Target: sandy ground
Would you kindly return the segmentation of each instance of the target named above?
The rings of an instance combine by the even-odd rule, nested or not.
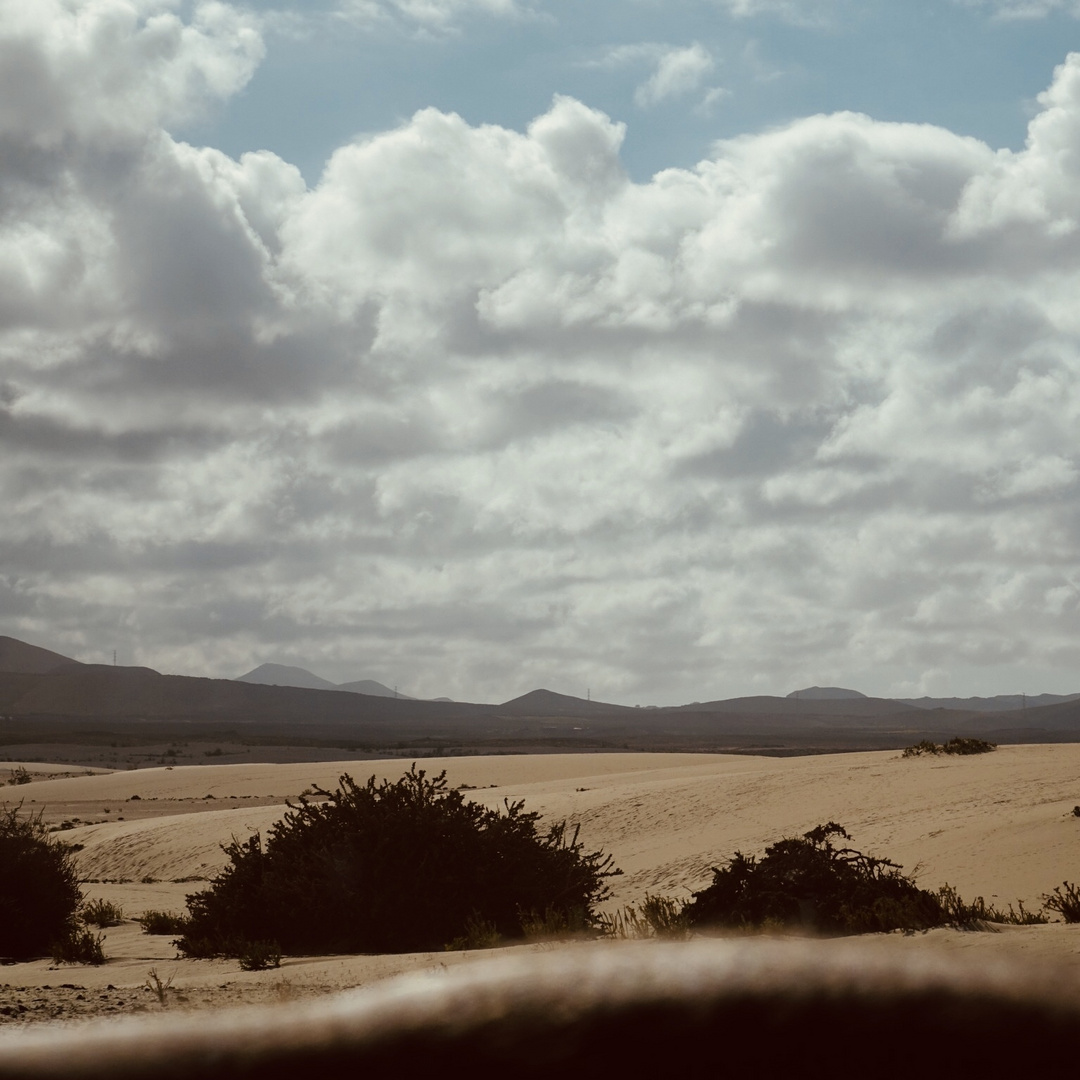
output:
[[[766,844],[834,819],[847,827],[859,849],[895,859],[929,888],[949,882],[967,899],[980,894],[1002,907],[1023,898],[1031,908],[1055,885],[1080,878],[1080,820],[1071,811],[1080,801],[1080,745],[1005,747],[977,758],[905,759],[893,751],[782,759],[711,755],[613,754],[476,757],[418,762],[431,773],[446,769],[449,782],[488,806],[519,798],[546,817],[580,823],[584,844],[610,852],[625,874],[612,880],[610,908],[641,900],[647,891],[685,897],[708,882],[710,868],[737,850],[759,852]],[[131,920],[149,908],[182,912],[185,897],[224,864],[221,844],[271,827],[285,809],[284,801],[316,786],[332,788],[343,771],[362,781],[372,774],[396,778],[408,764],[399,761],[201,765],[95,773],[33,762],[21,763],[35,778],[32,783],[0,788],[0,801],[37,811],[71,843],[83,845],[77,856],[87,895],[120,903]],[[233,961],[178,961],[168,937],[149,937],[129,921],[106,932],[106,966],[52,968],[46,961],[0,967],[0,1026],[145,1009],[197,1007],[276,1000],[358,986],[400,972],[469,961],[470,953],[286,959],[279,970],[244,974]],[[924,935],[883,935],[882,948],[930,948],[1080,963],[1080,928],[1058,924],[979,933],[940,930]],[[145,985],[152,967],[172,987],[161,996]]]

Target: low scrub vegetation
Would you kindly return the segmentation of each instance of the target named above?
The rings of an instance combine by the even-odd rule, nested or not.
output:
[[[143,985],[153,993],[162,1007],[166,1007],[168,1000],[168,993],[172,986],[175,972],[169,976],[166,980],[162,980],[155,967],[150,969]]]
[[[53,944],[66,939],[76,932],[76,916],[82,897],[77,875],[70,850],[50,835],[39,814],[23,814],[20,806],[0,810],[0,958],[24,960],[49,954]]]
[[[928,755],[953,755],[966,756],[987,753],[997,749],[997,745],[982,739],[972,738],[955,737],[942,744],[937,744],[929,740],[924,740],[912,746],[905,748],[902,756],[906,758]]]
[[[259,834],[224,847],[230,863],[204,891],[188,896],[189,919],[177,946],[185,956],[243,956],[261,943],[270,943],[283,954],[422,951],[473,938],[521,939],[536,920],[560,918],[568,925],[595,926],[594,906],[608,894],[605,879],[616,872],[602,852],[585,852],[576,831],[559,822],[541,830],[537,813],[526,812],[522,802],[505,802],[503,810],[490,810],[447,788],[445,773],[431,779],[414,767],[396,782],[370,780],[363,787],[344,774],[336,791],[315,790],[318,803],[303,797],[271,830],[265,843]]]
[[[692,927],[716,926],[737,927],[799,926],[825,933],[858,933],[899,929],[923,929],[942,924],[945,915],[937,895],[919,887],[890,860],[868,856],[852,848],[833,844],[836,839],[851,840],[847,830],[832,821],[796,838],[783,839],[768,847],[761,859],[737,852],[725,867],[713,869],[713,882],[705,889],[694,894],[685,914]]]
[[[241,969],[245,971],[256,971],[279,967],[282,955],[281,951],[276,942],[247,942],[240,948],[238,958]]]
[[[71,964],[100,965],[105,963],[106,959],[103,949],[104,935],[94,934],[90,929],[70,926],[63,936],[52,943],[50,951],[54,964],[66,963]]]
[[[1066,881],[1060,886],[1055,887],[1051,893],[1043,896],[1044,909],[1058,913],[1066,923],[1080,923],[1080,887]]]
[[[969,930],[980,930],[989,928],[994,924],[1023,925],[1044,924],[1049,921],[1045,913],[1028,911],[1022,901],[1018,901],[1017,908],[1010,904],[1008,910],[1004,911],[987,902],[980,896],[970,903],[965,902],[953,888],[946,884],[938,889],[936,894],[943,912],[942,924]]]
[[[602,925],[603,915],[590,920],[582,909],[549,908],[542,914],[535,911],[523,912],[521,918],[522,934],[527,940],[534,941],[564,940],[579,937],[593,937],[597,928]]]
[[[447,943],[444,947],[446,951],[464,951],[486,949],[497,947],[503,943],[503,938],[494,924],[481,918],[472,917],[468,920],[465,926],[464,932]],[[523,936],[532,937],[528,929],[523,928]]]
[[[185,916],[163,911],[147,910],[137,919],[144,934],[155,935],[183,934],[187,928],[187,920]]]
[[[656,896],[646,893],[645,899],[638,905],[627,905],[616,912],[600,916],[600,931],[604,936],[619,939],[640,939],[657,938],[682,939],[689,936],[690,926],[687,914],[687,901],[664,896]]]
[[[122,907],[107,900],[97,899],[83,904],[79,914],[82,921],[88,925],[92,925],[102,929],[119,925],[126,918]]]
[[[1018,910],[1000,911],[980,898],[968,904],[948,884],[935,891],[922,889],[891,860],[870,856],[840,842],[852,839],[844,828],[831,821],[799,837],[784,839],[768,847],[760,859],[737,852],[725,867],[713,869],[713,883],[694,895],[681,914],[690,928],[722,927],[767,929],[797,927],[828,934],[852,934],[897,930],[922,930],[945,925],[977,930],[993,923],[1027,924],[1046,921],[1046,917],[1026,910],[1021,902]]]

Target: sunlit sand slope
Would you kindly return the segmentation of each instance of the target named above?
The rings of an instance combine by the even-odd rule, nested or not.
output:
[[[445,768],[452,786],[469,785],[468,796],[489,805],[520,798],[548,819],[566,818],[581,825],[581,838],[589,848],[603,847],[626,873],[612,882],[616,904],[642,898],[646,890],[682,895],[708,881],[708,869],[738,849],[754,853],[781,836],[798,834],[831,819],[846,826],[860,849],[893,857],[929,887],[948,881],[965,895],[1032,902],[1065,879],[1080,879],[1080,820],[1070,812],[1080,801],[1080,745],[1004,747],[991,754],[968,758],[902,759],[896,751],[783,759],[700,755],[624,754],[479,757],[418,762],[431,773]],[[371,775],[397,777],[408,762],[360,762],[353,763],[176,767],[38,781],[18,787],[17,794],[33,807],[61,805],[87,822],[100,819],[105,808],[140,820],[106,821],[69,830],[64,838],[85,845],[79,855],[81,871],[90,878],[206,876],[225,863],[220,844],[268,827],[282,815],[284,803],[314,784],[331,788],[342,771],[362,780]]]

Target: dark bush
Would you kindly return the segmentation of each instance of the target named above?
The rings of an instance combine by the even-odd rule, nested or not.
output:
[[[930,740],[923,740],[918,743],[905,748],[902,756],[906,758],[911,757],[929,755],[938,755],[943,753],[943,747]]]
[[[279,967],[282,955],[280,949],[275,942],[248,942],[239,952],[239,963],[242,970],[247,971],[256,971]]]
[[[0,957],[19,960],[48,955],[52,944],[68,934],[82,899],[76,870],[69,850],[50,836],[40,815],[22,815],[21,806],[0,810]]]
[[[997,749],[996,744],[977,738],[954,737],[943,744],[936,744],[929,740],[923,740],[917,744],[907,747],[903,752],[903,757],[910,757],[928,755],[956,755],[965,756],[986,753]]]
[[[489,949],[500,946],[503,940],[496,927],[492,924],[474,917],[467,922],[464,934],[448,942],[444,947],[448,951],[459,951]],[[523,936],[533,940],[535,927],[530,920],[523,920]]]
[[[104,936],[100,934],[96,935],[88,929],[70,926],[63,936],[52,943],[51,948],[52,961],[56,964],[64,963],[75,964],[100,965],[106,962],[103,947]]]
[[[801,927],[824,933],[847,934],[904,929],[923,929],[954,921],[945,910],[938,894],[922,889],[901,873],[902,867],[888,860],[869,856],[850,848],[833,846],[833,838],[851,839],[842,826],[830,821],[797,838],[784,839],[768,847],[760,860],[737,852],[725,867],[713,869],[713,881],[707,888],[694,894],[684,913],[690,927]]]
[[[981,754],[991,752],[997,749],[997,745],[991,742],[976,738],[954,737],[944,744],[943,753],[950,755],[959,755],[964,756]]]
[[[187,920],[185,916],[162,911],[148,910],[141,915],[137,920],[145,934],[154,935],[181,934],[187,929]]]
[[[318,804],[303,798],[272,829],[265,844],[259,834],[225,847],[230,863],[204,891],[188,896],[189,924],[177,945],[188,956],[237,955],[252,942],[276,942],[285,955],[331,952],[396,952],[440,949],[482,924],[504,939],[522,938],[523,924],[541,913],[562,913],[568,922],[593,923],[593,905],[608,895],[604,879],[615,872],[602,852],[587,853],[563,822],[538,830],[538,816],[507,800],[502,811],[487,809],[446,788],[445,773],[430,780],[414,767],[396,783],[371,779],[361,787],[345,774],[336,792],[317,790]]]

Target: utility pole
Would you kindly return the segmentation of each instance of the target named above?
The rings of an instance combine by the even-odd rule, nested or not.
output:
[[[115,649],[113,651],[113,667],[117,666],[117,653]]]

